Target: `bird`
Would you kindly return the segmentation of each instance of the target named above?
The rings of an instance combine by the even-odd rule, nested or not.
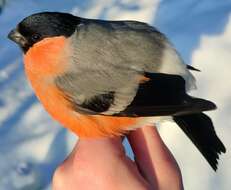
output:
[[[36,95],[47,111],[52,117],[81,138],[92,138],[121,136],[126,134],[130,131],[146,125],[155,125],[162,121],[169,120],[175,122],[191,140],[214,170],[217,170],[219,155],[226,152],[226,148],[217,135],[211,118],[203,112],[216,109],[216,105],[211,101],[187,95],[189,91],[196,88],[196,80],[191,71],[200,71],[192,66],[185,64],[180,55],[166,36],[153,26],[143,22],[128,20],[115,21],[84,18],[61,12],[40,12],[30,15],[19,22],[15,28],[9,32],[8,38],[18,44],[23,53],[25,73]]]

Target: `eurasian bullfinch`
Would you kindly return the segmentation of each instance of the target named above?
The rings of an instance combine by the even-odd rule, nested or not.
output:
[[[122,135],[130,130],[147,125],[153,125],[162,120],[170,119],[174,120],[196,146],[215,171],[217,167],[217,161],[220,153],[225,153],[226,149],[215,133],[213,124],[210,118],[202,112],[215,109],[216,105],[210,101],[189,96],[186,91],[195,88],[195,79],[189,70],[198,70],[184,63],[181,58],[164,34],[148,24],[136,21],[109,21],[81,18],[66,13],[52,12],[42,12],[30,16],[21,21],[16,28],[9,33],[9,38],[18,44],[24,52],[24,58],[25,72],[38,98],[53,118],[82,138],[108,137]]]

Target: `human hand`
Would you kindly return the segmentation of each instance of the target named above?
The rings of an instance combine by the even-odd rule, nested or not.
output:
[[[179,168],[173,156],[163,142],[157,131],[154,127],[147,126],[131,132],[127,137],[135,155],[135,162],[126,156],[121,138],[82,139],[79,140],[71,154],[55,172],[53,179],[53,190],[74,190],[78,189],[91,190],[158,190],[182,190],[183,188],[181,173]]]

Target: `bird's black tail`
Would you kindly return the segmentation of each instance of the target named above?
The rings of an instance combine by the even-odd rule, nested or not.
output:
[[[191,140],[199,150],[214,170],[216,171],[219,157],[219,154],[227,152],[226,151],[225,147],[223,144],[217,136],[212,122],[210,118],[206,115],[203,113],[197,113],[193,114],[183,115],[174,116],[173,118],[174,120]]]

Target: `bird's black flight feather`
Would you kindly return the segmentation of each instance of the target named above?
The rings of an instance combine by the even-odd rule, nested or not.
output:
[[[179,116],[174,116],[173,118],[174,120],[191,140],[199,150],[215,171],[216,171],[218,162],[219,154],[227,152],[223,144],[217,136],[215,132],[213,124],[210,118],[206,115],[202,113],[198,113],[196,114],[187,115]]]

